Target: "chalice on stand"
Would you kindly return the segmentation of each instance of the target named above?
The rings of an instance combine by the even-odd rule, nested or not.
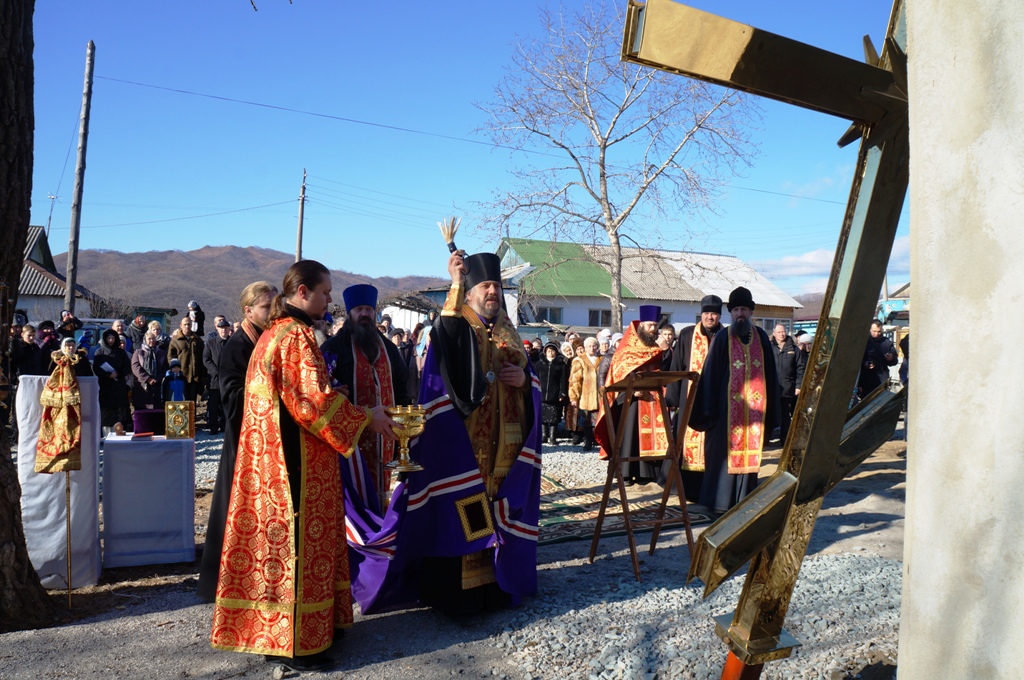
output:
[[[411,460],[409,453],[409,441],[424,431],[426,410],[420,406],[398,406],[385,409],[386,413],[400,425],[395,430],[400,446],[399,459],[390,461],[386,467],[398,472],[414,472],[424,470],[422,466]]]

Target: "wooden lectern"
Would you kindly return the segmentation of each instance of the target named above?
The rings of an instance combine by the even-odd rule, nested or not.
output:
[[[686,534],[688,550],[692,561],[694,544],[680,472],[680,453],[664,398],[664,387],[685,378],[689,383],[685,402],[679,415],[682,428],[688,422],[696,395],[699,373],[694,371],[665,372],[636,372],[617,382],[605,387],[604,406],[608,415],[605,419],[612,448],[609,452],[607,475],[590,551],[590,563],[595,558],[604,520],[608,516],[623,516],[636,581],[641,581],[639,562],[634,534],[634,527],[652,525],[653,531],[649,554],[653,555],[662,524],[673,520],[666,518],[664,514],[674,487],[676,490]],[[659,404],[669,446],[665,454],[654,456],[621,456],[621,448],[626,432],[626,423],[630,406],[640,397],[648,395]],[[637,520],[632,518],[622,472],[622,463],[641,461],[649,463],[670,460],[671,462],[661,500],[655,518],[650,520]],[[622,512],[608,513],[607,508],[613,484],[617,484],[622,507]],[[614,403],[620,393],[625,393],[617,424],[611,416]]]

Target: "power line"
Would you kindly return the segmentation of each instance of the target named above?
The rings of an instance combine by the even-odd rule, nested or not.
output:
[[[292,203],[292,200],[263,205],[205,214],[162,219],[158,220],[143,221],[124,223],[100,225],[90,225],[81,228],[108,228],[162,223],[211,217],[229,214],[249,211],[278,206]]]
[[[723,184],[727,187],[740,190],[767,194],[785,197],[821,202],[838,205],[846,205],[847,201],[837,201],[784,193],[767,190],[751,188],[728,184]]]
[[[467,138],[387,124],[312,111],[301,110],[288,107],[180,89],[103,76],[98,76],[100,79],[143,87],[240,104],[316,117],[354,124],[444,139],[494,148],[499,148],[531,154],[562,158],[562,156],[548,152],[533,150]]]
[[[98,79],[210,99],[305,115],[354,124],[437,138],[535,155],[564,159],[563,155],[554,153],[473,139],[382,123],[264,103],[193,91],[98,75]],[[729,184],[723,186],[740,190],[839,205],[846,205],[846,201],[836,201]]]
[[[357,189],[395,198],[441,207],[447,210],[451,209],[450,205],[399,195],[389,193],[369,188],[338,181],[319,176],[310,176],[311,179],[319,179],[332,184],[336,184],[347,187]]]

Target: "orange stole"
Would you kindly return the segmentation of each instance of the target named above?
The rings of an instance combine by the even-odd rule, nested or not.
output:
[[[704,449],[705,437],[704,432],[695,430],[687,426],[683,438],[683,454],[681,462],[681,469],[691,471],[703,471],[705,467]],[[706,359],[710,342],[701,330],[701,325],[694,326],[688,370],[701,373]]]
[[[391,368],[388,355],[382,339],[378,336],[378,356],[372,364],[354,342],[352,342],[354,373],[354,393],[352,399],[355,404],[372,409],[378,405],[395,406],[395,401]],[[394,440],[385,438],[369,430],[365,430],[359,439],[359,449],[371,474],[381,505],[380,511],[387,509],[388,501],[387,493],[390,487],[391,471],[385,467],[394,457]]]
[[[82,469],[81,456],[81,394],[74,367],[81,358],[76,354],[66,355],[62,352],[52,352],[51,357],[56,367],[44,386],[40,400],[43,409],[37,444],[34,472],[52,473]]]
[[[728,474],[755,473],[759,471],[764,434],[764,423],[767,400],[767,385],[765,377],[763,348],[756,328],[752,328],[750,343],[746,344],[732,334],[728,334],[730,364],[728,408],[729,441],[728,458]]]
[[[606,386],[624,379],[634,371],[655,371],[660,369],[660,358],[662,351],[658,346],[646,346],[637,335],[638,322],[634,320],[626,330],[612,359],[607,378]],[[659,401],[639,400],[635,402],[638,406],[639,448],[639,455],[645,456],[665,455],[668,451],[668,442]]]
[[[333,628],[351,625],[353,618],[344,523],[344,509],[337,454],[350,455],[371,414],[330,388],[328,373],[311,328],[286,317],[275,321],[259,340],[248,367],[242,427],[228,512],[211,637],[213,648],[281,656],[308,655],[328,648],[333,640]],[[283,405],[299,427],[301,498],[292,499],[282,443],[279,408]]]

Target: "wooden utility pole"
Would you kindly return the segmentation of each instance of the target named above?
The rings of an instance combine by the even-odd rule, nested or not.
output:
[[[76,166],[66,273],[66,289],[64,307],[72,313],[75,312],[75,293],[77,273],[78,244],[81,215],[81,205],[83,190],[92,89],[95,45],[90,39],[87,49],[79,138]]]
[[[306,168],[303,171],[303,179],[300,192],[298,214],[297,238],[296,245],[296,252],[295,261],[298,262],[302,259],[303,222],[306,185]]]

